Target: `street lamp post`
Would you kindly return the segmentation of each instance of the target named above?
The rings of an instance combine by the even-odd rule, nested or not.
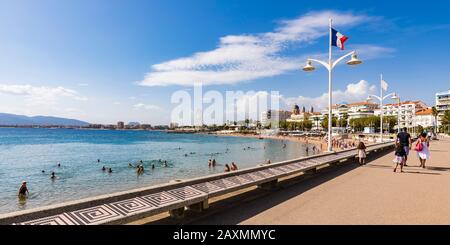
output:
[[[318,63],[324,66],[328,71],[329,81],[328,88],[329,92],[328,105],[328,152],[332,152],[332,111],[332,72],[336,65],[344,59],[351,56],[351,59],[346,63],[353,66],[361,64],[363,62],[358,59],[355,50],[341,57],[333,62],[332,57],[332,20],[330,17],[329,22],[329,56],[328,63],[320,60],[314,59],[308,59],[306,64],[303,68],[304,71],[309,72],[314,71],[315,67],[312,65],[312,61]]]
[[[394,93],[394,96],[393,94],[392,99],[397,100],[398,104],[396,105],[398,105],[397,110],[397,128],[398,128],[397,132],[400,133],[400,95],[396,93]]]
[[[392,99],[395,99],[395,93],[391,93],[383,97],[383,89],[384,88],[380,87],[380,96],[373,95],[369,95],[367,99],[367,101],[371,101],[374,98],[378,99],[380,102],[380,142],[383,142],[383,101],[387,98],[391,96]],[[383,78],[381,74],[381,83],[383,80]]]

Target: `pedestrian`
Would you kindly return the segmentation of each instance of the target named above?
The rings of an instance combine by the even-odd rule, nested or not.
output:
[[[407,132],[407,128],[405,126],[401,132],[397,134],[397,140],[395,141],[399,142],[402,147],[403,147],[406,154],[405,156],[404,165],[405,167],[408,166],[407,163],[409,153],[412,143],[411,135]]]
[[[27,186],[27,182],[25,181],[23,181],[18,193],[19,198],[23,198],[27,196],[28,194],[29,196],[29,192]]]
[[[429,143],[429,142],[427,138],[427,134],[426,133],[422,133],[419,138],[417,143],[415,149],[417,152],[417,156],[418,156],[420,161],[420,165],[419,167],[425,168],[425,166],[426,160],[430,158]]]
[[[398,166],[400,163],[400,172],[403,172],[403,168],[405,161],[406,153],[405,149],[401,144],[400,142],[396,142],[395,154],[394,163],[396,163],[396,165],[393,171],[394,172],[396,172]]]
[[[357,148],[358,156],[359,160],[359,164],[361,165],[365,165],[366,155],[366,148],[365,144],[361,141],[360,141]]]

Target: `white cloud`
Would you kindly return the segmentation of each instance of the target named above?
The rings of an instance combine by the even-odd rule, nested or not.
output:
[[[189,86],[200,81],[203,85],[222,84],[230,84],[278,75],[298,68],[300,64],[304,62],[304,57],[282,57],[281,52],[289,48],[290,43],[308,43],[327,34],[328,18],[332,16],[336,25],[350,27],[372,20],[374,18],[364,15],[355,15],[351,13],[345,13],[330,11],[312,12],[293,20],[280,21],[279,27],[273,32],[255,34],[233,35],[222,37],[218,47],[214,50],[196,53],[189,57],[180,58],[153,65],[151,72],[147,73],[144,79],[138,83],[145,86],[157,86],[178,85]]]
[[[133,105],[133,108],[136,110],[142,109],[147,110],[162,110],[162,108],[158,106],[154,105],[148,105],[143,103],[140,103]]]
[[[113,105],[120,105],[122,103],[120,102],[116,102],[118,101],[114,102],[113,101]]]
[[[374,85],[370,85],[367,81],[363,80],[357,83],[352,83],[348,84],[345,91],[339,90],[333,91],[333,104],[345,102],[351,103],[360,101],[365,100],[368,96],[368,94],[373,94],[376,92],[376,88]],[[310,97],[302,96],[294,97],[282,98],[282,102],[284,102],[287,106],[291,107],[295,104],[309,108],[311,105],[317,110],[328,108],[328,93],[325,93],[320,96],[316,97]]]
[[[57,87],[52,87],[38,86],[26,85],[4,84],[0,84],[0,93],[11,94],[11,95],[22,96],[26,97],[26,98],[29,103],[46,105],[55,104],[57,100],[64,97],[71,98],[75,100],[84,101],[88,100],[87,98],[79,95],[77,91],[59,86]]]

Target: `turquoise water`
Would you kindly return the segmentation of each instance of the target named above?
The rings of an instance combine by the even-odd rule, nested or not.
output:
[[[241,168],[252,167],[269,159],[273,162],[296,158],[306,155],[305,144],[275,140],[235,137],[220,137],[212,135],[180,134],[168,134],[164,132],[150,131],[80,130],[68,129],[30,129],[0,128],[0,213],[15,211],[45,205],[156,184],[175,179],[183,179],[201,176],[213,173],[223,172],[224,165],[233,161]],[[30,196],[24,203],[18,201],[17,194],[22,180],[28,181]],[[138,176],[133,168],[128,168],[128,163],[137,164],[141,159],[144,163],[145,173]],[[218,164],[216,168],[208,168],[209,158],[215,158]],[[108,173],[101,170],[102,166],[111,167],[114,172]],[[49,178],[52,171],[59,177],[54,181]],[[164,167],[157,160],[166,160],[169,167]],[[151,170],[151,164],[155,164],[156,168]],[[283,148],[284,143],[287,147]]]

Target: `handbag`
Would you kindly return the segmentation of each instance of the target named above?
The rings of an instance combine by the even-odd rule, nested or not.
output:
[[[422,152],[423,148],[422,142],[418,142],[416,145],[415,150],[416,151],[420,152],[421,150]]]

